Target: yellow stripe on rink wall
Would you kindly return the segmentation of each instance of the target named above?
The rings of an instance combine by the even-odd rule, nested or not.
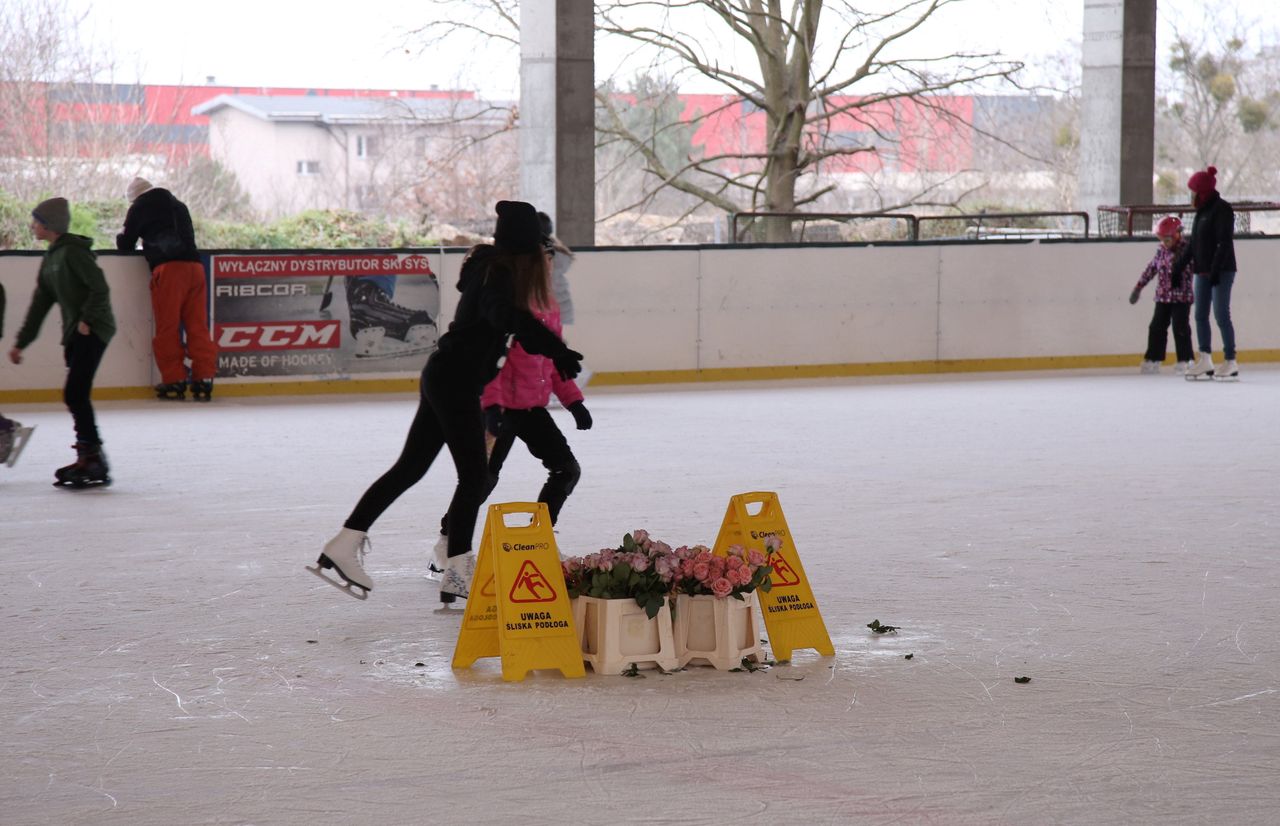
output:
[[[650,371],[598,372],[592,376],[591,386],[613,386],[726,381],[748,381],[963,373],[1055,370],[1060,369],[1135,368],[1140,364],[1141,354],[1040,357],[837,364]],[[1280,350],[1240,351],[1238,361],[1248,363],[1280,362]]]
[[[591,386],[630,386],[728,381],[755,381],[1021,371],[1039,371],[1065,369],[1134,368],[1140,363],[1141,354],[864,363],[674,370],[597,372],[592,377]],[[214,398],[357,394],[416,393],[419,388],[419,378],[404,378],[235,383],[215,382]],[[61,389],[0,390],[0,404],[61,402]],[[93,389],[93,399],[101,401],[151,399],[155,392],[149,387],[108,387]],[[1246,363],[1280,362],[1280,350],[1254,350],[1239,352],[1238,361]]]

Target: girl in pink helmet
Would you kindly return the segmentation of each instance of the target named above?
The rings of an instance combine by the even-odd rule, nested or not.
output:
[[[1176,374],[1185,375],[1194,360],[1190,323],[1190,314],[1194,299],[1191,271],[1185,264],[1180,272],[1175,272],[1175,263],[1187,245],[1183,239],[1181,221],[1176,216],[1167,216],[1159,222],[1156,229],[1156,235],[1160,242],[1155,254],[1144,270],[1130,296],[1130,303],[1135,305],[1144,286],[1156,277],[1155,308],[1149,327],[1147,348],[1141,367],[1142,374],[1156,374],[1166,355],[1168,328],[1172,326],[1177,362],[1174,369]]]

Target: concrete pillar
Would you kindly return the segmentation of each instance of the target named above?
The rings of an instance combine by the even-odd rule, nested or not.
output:
[[[571,247],[594,244],[594,25],[592,0],[520,0],[521,90],[519,117],[522,198],[551,215],[556,225],[556,234]]]
[[[1100,205],[1152,204],[1154,161],[1155,53],[1156,0],[1084,0],[1084,6],[1078,208],[1092,212]]]

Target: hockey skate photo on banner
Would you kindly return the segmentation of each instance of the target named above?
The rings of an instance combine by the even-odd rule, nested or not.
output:
[[[327,378],[373,373],[418,373],[437,343],[440,287],[424,253],[356,253],[240,254],[212,255],[213,333],[219,351],[217,378],[277,376]]]

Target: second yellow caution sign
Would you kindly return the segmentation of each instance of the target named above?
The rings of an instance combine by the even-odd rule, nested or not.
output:
[[[772,568],[770,592],[759,592],[759,600],[774,657],[779,660],[789,660],[794,649],[813,648],[826,657],[834,655],[834,650],[776,494],[769,492],[754,492],[732,496],[713,550],[717,555],[725,555],[729,546],[735,544],[764,551],[768,539],[774,538],[778,547],[769,557]],[[759,511],[753,515],[747,506],[759,503]]]
[[[585,670],[548,511],[544,503],[507,503],[490,506],[483,533],[472,589],[453,658],[453,668],[469,667],[477,658],[500,656],[504,681],[522,680],[531,669],[558,669],[565,677],[583,677]],[[507,525],[507,516],[530,516],[528,525]]]

